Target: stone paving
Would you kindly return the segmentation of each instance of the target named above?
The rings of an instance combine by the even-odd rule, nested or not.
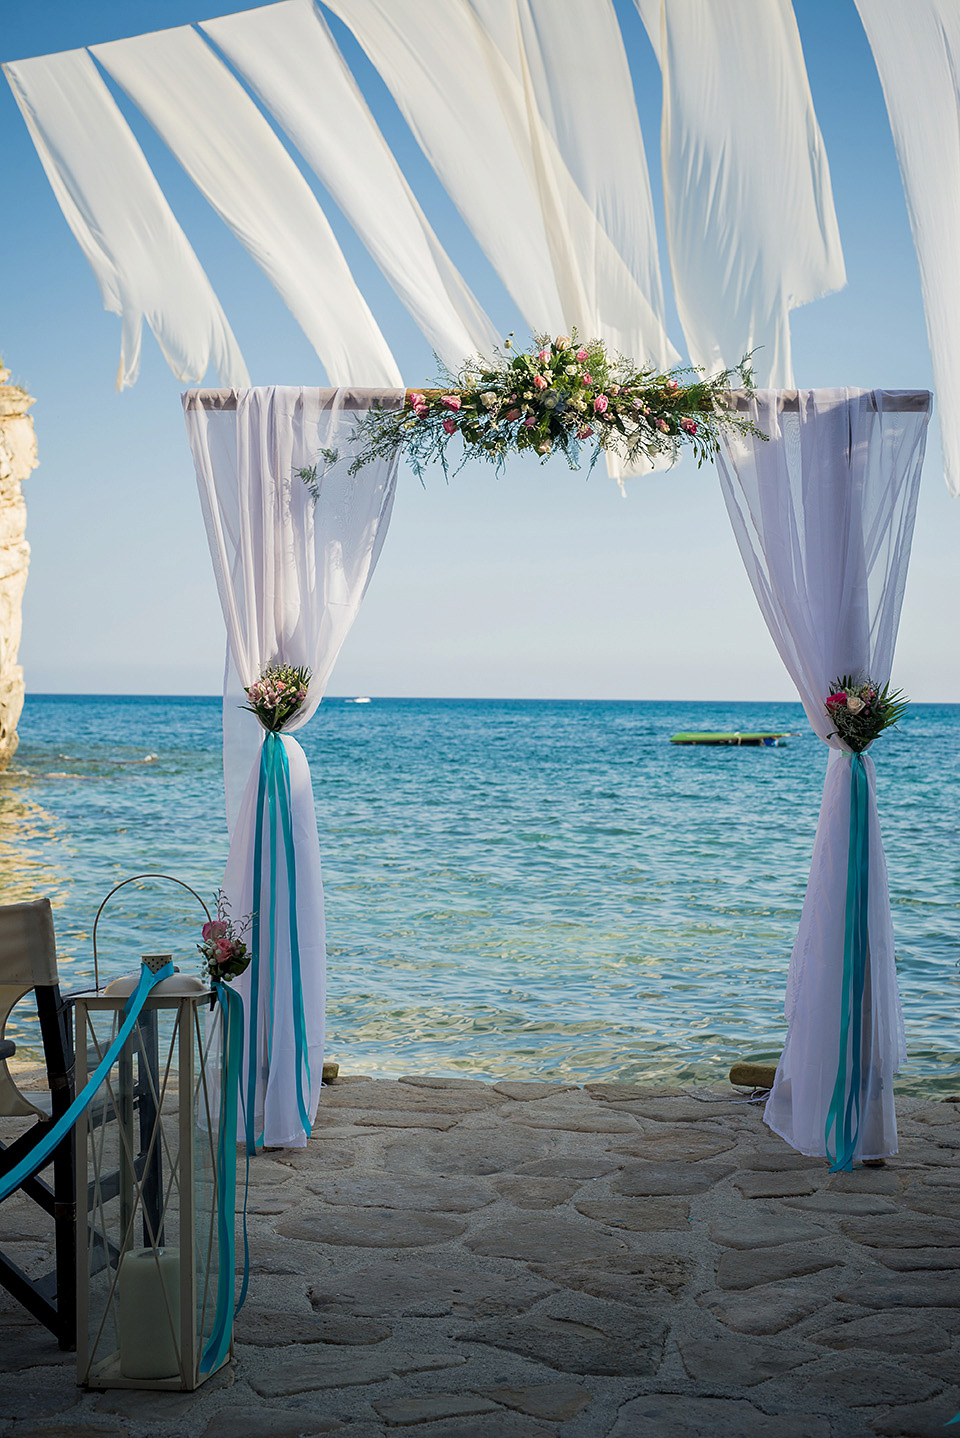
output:
[[[0,1433],[16,1438],[106,1438],[119,1434],[201,1438],[280,1438],[337,1432],[348,1438],[868,1438],[939,1434],[960,1407],[960,1109],[956,1103],[899,1102],[901,1154],[886,1165],[830,1177],[824,1162],[799,1156],[764,1128],[761,1111],[739,1091],[588,1086],[412,1077],[394,1080],[342,1079],[325,1089],[312,1141],[305,1151],[272,1151],[252,1161],[249,1205],[252,1263],[250,1295],[237,1324],[236,1361],[195,1394],[78,1391],[72,1360],[4,1294],[0,1293]],[[34,1209],[18,1197],[0,1209],[0,1244],[28,1268],[50,1258]]]

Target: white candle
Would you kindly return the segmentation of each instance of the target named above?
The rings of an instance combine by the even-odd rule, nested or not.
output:
[[[177,1376],[180,1369],[180,1275],[178,1254],[164,1248],[127,1251],[121,1259],[118,1282],[120,1371],[122,1376],[133,1379],[152,1379]]]

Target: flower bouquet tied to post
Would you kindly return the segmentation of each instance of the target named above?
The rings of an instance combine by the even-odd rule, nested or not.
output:
[[[680,368],[665,373],[608,353],[602,340],[579,341],[575,329],[570,336],[536,336],[530,352],[517,351],[509,337],[491,360],[474,356],[455,374],[441,365],[431,387],[408,391],[401,409],[372,409],[359,424],[355,439],[359,445],[349,473],[399,452],[420,477],[425,465],[438,461],[448,475],[447,446],[452,439],[462,440],[463,456],[456,470],[472,459],[494,462],[500,472],[507,457],[529,451],[543,459],[560,453],[575,470],[587,452],[591,470],[602,451],[613,451],[625,460],[678,458],[682,445],[690,446],[699,464],[715,455],[722,431],[756,432],[748,417],[732,409],[724,397],[735,378],[739,387],[753,388],[748,359],[708,380],[695,370]],[[304,482],[316,481],[316,471],[297,471]]]
[[[235,924],[229,914],[229,902],[220,890],[217,894],[217,917],[204,924],[201,931],[202,941],[196,946],[205,959],[205,968],[211,982],[229,982],[246,970],[252,957],[242,936],[251,922],[251,915]]]
[[[850,675],[836,679],[825,702],[826,712],[836,728],[827,737],[837,737],[856,754],[862,753],[884,730],[897,724],[909,703],[901,691],[892,691],[888,683],[880,686],[870,679],[856,680]]]
[[[284,664],[275,664],[267,667],[256,682],[244,690],[250,703],[241,707],[254,714],[266,731],[277,733],[299,711],[306,699],[312,671],[307,667]]]

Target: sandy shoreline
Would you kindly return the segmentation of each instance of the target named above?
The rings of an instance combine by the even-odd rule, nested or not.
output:
[[[960,1407],[960,1113],[954,1104],[899,1100],[901,1154],[884,1167],[830,1177],[824,1162],[799,1156],[768,1131],[742,1091],[472,1081],[412,1076],[400,1080],[344,1078],[326,1088],[307,1150],[272,1151],[253,1160],[249,1201],[252,1271],[249,1299],[237,1323],[236,1362],[195,1394],[91,1393],[76,1390],[73,1361],[6,1294],[0,1294],[0,1432],[22,1438],[103,1438],[115,1434],[254,1438],[340,1431],[348,1438],[410,1433],[420,1438],[761,1438],[841,1438],[938,1433]],[[25,1266],[43,1266],[50,1251],[41,1214],[18,1195],[0,1211],[0,1245]]]

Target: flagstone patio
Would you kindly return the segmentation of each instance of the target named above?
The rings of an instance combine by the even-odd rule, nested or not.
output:
[[[857,1438],[937,1434],[960,1407],[960,1114],[955,1103],[899,1102],[901,1154],[885,1166],[830,1177],[824,1161],[802,1158],[770,1133],[742,1091],[528,1083],[409,1077],[398,1081],[344,1078],[326,1088],[309,1148],[268,1153],[251,1161],[249,1207],[252,1274],[249,1297],[237,1324],[236,1361],[195,1394],[80,1392],[71,1358],[5,1294],[0,1294],[0,1434],[18,1438],[105,1438],[121,1434],[181,1438],[267,1438],[339,1432],[346,1438],[552,1438]],[[27,1268],[49,1261],[48,1244],[32,1206],[15,1197],[0,1209],[0,1242]]]

